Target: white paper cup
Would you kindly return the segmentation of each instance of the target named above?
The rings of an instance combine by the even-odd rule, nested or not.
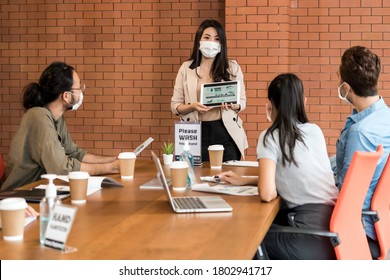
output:
[[[181,191],[186,189],[187,178],[188,170],[189,167],[187,163],[183,161],[173,161],[170,165],[170,170],[172,182],[172,189],[177,191]]]
[[[121,178],[124,179],[133,179],[134,177],[134,173],[135,167],[136,157],[135,153],[131,152],[124,152],[119,154],[118,158],[120,161],[120,168]]]
[[[23,240],[24,230],[25,214],[25,210],[28,206],[24,198],[7,198],[0,201],[0,206],[2,225],[3,239],[7,241],[18,241]]]
[[[71,199],[71,203],[74,204],[86,204],[88,186],[89,172],[76,171],[74,172],[70,172],[68,176],[69,180],[70,193]]]
[[[222,168],[223,157],[224,149],[223,145],[212,145],[208,147],[209,156],[210,164],[210,168],[216,169],[217,168]]]

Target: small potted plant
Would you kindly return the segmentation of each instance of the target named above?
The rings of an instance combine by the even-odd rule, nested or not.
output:
[[[163,153],[163,159],[164,165],[169,165],[172,163],[173,159],[174,143],[170,140],[166,142],[164,140],[164,144],[162,145]]]

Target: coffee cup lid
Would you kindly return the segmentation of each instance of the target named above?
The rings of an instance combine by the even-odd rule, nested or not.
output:
[[[223,145],[212,145],[208,147],[208,150],[224,150],[224,149]]]
[[[74,172],[69,172],[68,177],[70,179],[85,179],[89,178],[89,174],[88,172],[78,171],[72,171]]]
[[[134,152],[123,152],[119,154],[118,157],[120,159],[129,159],[136,158],[136,156]]]
[[[170,165],[171,170],[173,168],[181,169],[179,168],[187,168],[189,167],[187,163],[188,162],[182,161],[173,161]]]
[[[19,198],[15,197],[17,198],[6,198],[0,201],[0,210],[7,211],[13,210],[17,210],[24,209],[28,207],[26,200],[23,198]]]

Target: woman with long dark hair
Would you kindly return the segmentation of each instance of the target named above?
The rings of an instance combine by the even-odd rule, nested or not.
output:
[[[282,199],[283,205],[273,224],[304,227],[318,229],[329,229],[330,219],[338,194],[328,156],[325,140],[321,129],[316,125],[309,122],[305,110],[305,100],[302,82],[296,75],[288,73],[279,75],[271,82],[268,88],[268,102],[266,106],[267,119],[272,122],[271,126],[260,134],[257,149],[257,156],[259,164],[259,178],[240,177],[231,171],[219,174],[219,179],[235,185],[258,184],[260,200],[268,202],[274,199],[279,195]],[[270,259],[335,259],[334,250],[328,238],[310,236],[287,233],[268,233],[264,240],[265,249]]]
[[[243,74],[239,65],[235,60],[229,60],[227,54],[227,44],[225,31],[220,23],[215,20],[205,20],[199,26],[195,36],[193,50],[190,59],[182,64],[178,72],[175,83],[173,95],[171,101],[171,109],[173,113],[180,116],[181,120],[186,121],[202,121],[202,161],[209,161],[208,150],[208,145],[221,144],[225,147],[223,161],[232,160],[240,160],[244,155],[244,151],[248,147],[246,135],[242,125],[242,121],[237,114],[246,108],[246,98]],[[220,107],[216,108],[210,108],[200,103],[200,90],[202,84],[225,81],[230,81],[233,80],[239,80],[241,85],[240,94],[240,100],[239,104],[224,104]]]

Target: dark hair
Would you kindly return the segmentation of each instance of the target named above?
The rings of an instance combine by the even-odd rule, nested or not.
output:
[[[282,153],[282,163],[283,167],[288,162],[289,164],[294,163],[297,167],[298,165],[294,157],[294,150],[296,141],[300,141],[304,143],[302,131],[296,126],[299,124],[307,123],[308,121],[304,106],[304,90],[302,82],[296,75],[289,73],[277,75],[270,84],[268,88],[268,99],[272,102],[273,106],[277,111],[277,116],[270,128],[266,131],[263,143],[266,145],[266,137],[270,135],[273,137],[273,132],[278,129],[279,139],[279,143]]]
[[[23,105],[26,110],[35,107],[43,107],[49,103],[57,99],[60,94],[66,91],[70,90],[73,84],[73,74],[74,68],[62,62],[53,62],[43,71],[41,75],[38,83],[34,82],[29,84],[24,88],[23,93]]]
[[[345,51],[341,59],[341,64],[339,68],[341,79],[349,84],[355,93],[357,95],[361,97],[373,96],[377,95],[377,84],[381,68],[380,58],[375,54],[365,47],[359,46],[355,46],[350,48]]]
[[[226,34],[223,27],[219,22],[215,20],[210,19],[208,20],[204,20],[200,25],[196,33],[194,41],[193,50],[190,58],[193,62],[190,67],[193,69],[199,66],[201,62],[202,55],[199,49],[200,43],[201,38],[205,29],[212,27],[216,29],[219,38],[219,42],[221,45],[221,51],[216,56],[212,66],[211,73],[210,73],[212,77],[214,82],[226,81],[230,81],[230,75],[234,75],[229,72],[229,62],[227,54],[227,45]]]

